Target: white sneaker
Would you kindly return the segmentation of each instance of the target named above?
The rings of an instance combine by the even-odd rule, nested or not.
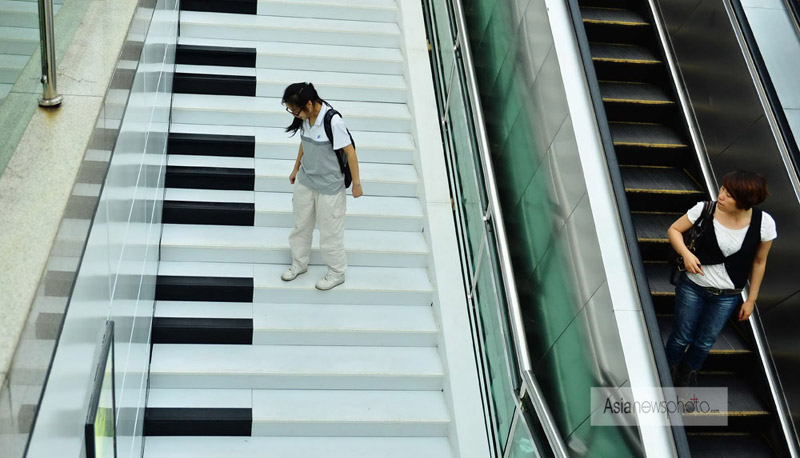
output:
[[[338,275],[328,272],[323,278],[316,283],[315,287],[320,290],[329,290],[343,283],[344,283],[345,279],[344,275]]]
[[[299,275],[307,272],[307,268],[300,269],[294,266],[291,266],[283,272],[280,278],[285,281],[291,281],[295,279]]]

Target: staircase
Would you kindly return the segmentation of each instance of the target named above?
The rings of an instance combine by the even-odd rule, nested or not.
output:
[[[448,387],[458,382],[449,373],[439,315],[433,306],[437,293],[429,271],[432,259],[421,180],[415,162],[414,115],[409,107],[398,5],[392,0],[309,0],[288,2],[268,0],[183,0],[174,84],[159,273],[157,281],[150,380],[144,428],[145,458],[202,457],[397,457],[436,458],[478,455],[458,452],[452,403]],[[325,273],[315,237],[309,272],[285,283],[279,275],[291,262],[287,238],[292,226],[291,186],[288,180],[300,142],[282,131],[292,120],[279,102],[284,87],[297,81],[312,81],[322,96],[341,112],[356,141],[365,196],[355,200],[348,194],[345,239],[349,265],[345,284],[324,293],[313,286]],[[485,444],[485,436],[470,439]]]

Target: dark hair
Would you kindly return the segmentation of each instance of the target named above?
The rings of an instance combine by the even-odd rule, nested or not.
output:
[[[762,174],[741,170],[736,170],[728,173],[722,177],[721,184],[734,199],[736,202],[737,208],[745,210],[749,209],[763,202],[769,194],[766,179]]]
[[[309,82],[291,83],[285,90],[281,102],[285,105],[289,105],[300,109],[305,112],[307,103],[310,101],[315,104],[322,103],[329,105],[327,102],[320,98],[314,86]],[[294,116],[292,123],[284,130],[295,135],[298,130],[302,128],[303,124],[303,120]]]

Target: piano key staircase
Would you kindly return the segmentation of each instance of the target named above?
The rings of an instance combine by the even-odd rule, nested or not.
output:
[[[278,457],[404,457],[429,458],[486,456],[486,435],[459,439],[449,388],[460,383],[477,388],[477,373],[465,382],[448,374],[440,318],[432,304],[438,292],[428,270],[432,260],[420,174],[415,163],[414,113],[411,109],[399,5],[393,0],[182,0],[173,95],[160,261],[153,329],[149,389],[144,426],[145,458]],[[292,120],[279,102],[284,87],[298,81],[313,81],[321,96],[341,111],[357,143],[364,197],[347,199],[345,242],[349,264],[346,283],[328,292],[315,291],[314,283],[326,273],[315,239],[309,272],[288,283],[279,278],[291,261],[287,239],[292,226],[290,174],[300,142],[282,131]],[[477,446],[459,450],[457,443],[472,440]],[[465,343],[459,351],[472,352],[470,339]],[[480,406],[480,393],[474,389],[475,404]]]

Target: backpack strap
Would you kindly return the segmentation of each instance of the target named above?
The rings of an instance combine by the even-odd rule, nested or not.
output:
[[[350,186],[352,179],[351,174],[344,149],[340,148],[341,149],[333,149],[340,167],[340,171],[344,174],[345,189]],[[323,119],[323,125],[326,135],[332,146],[334,142],[331,124],[333,118],[336,114],[341,118],[341,114],[330,106]],[[355,149],[355,143],[349,129],[347,129],[348,136],[350,137],[351,144]]]
[[[342,115],[337,111],[331,107],[326,112],[323,121],[323,125],[326,135],[332,146],[334,141],[333,136],[331,124],[333,117],[337,115],[342,119]],[[352,144],[355,149],[355,143],[349,129],[346,130],[350,138]]]

